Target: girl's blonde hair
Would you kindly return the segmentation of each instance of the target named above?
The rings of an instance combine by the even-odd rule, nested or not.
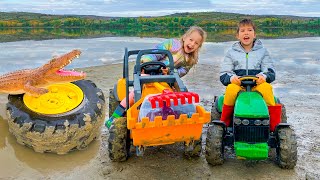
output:
[[[206,31],[204,31],[201,27],[197,26],[191,26],[188,30],[180,39],[182,43],[182,47],[183,49],[184,41],[183,39],[188,36],[195,31],[196,31],[201,35],[202,39],[201,43],[200,44],[198,49],[193,52],[188,54],[188,58],[186,60],[188,65],[194,65],[198,63],[198,57],[199,51],[202,46],[203,42],[205,42],[207,35]]]

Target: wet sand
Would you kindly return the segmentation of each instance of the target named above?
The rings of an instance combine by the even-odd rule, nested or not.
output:
[[[320,83],[318,75],[311,76],[306,73],[298,75],[293,78],[288,71],[278,72],[277,79],[273,84],[276,94],[286,106],[288,121],[292,125],[297,135],[298,145],[298,159],[297,166],[292,170],[282,170],[274,162],[274,155],[265,161],[251,162],[238,160],[231,154],[227,152],[227,158],[222,166],[213,167],[207,164],[203,154],[199,159],[184,159],[183,154],[183,146],[179,144],[147,148],[144,157],[137,157],[134,153],[125,163],[114,163],[109,160],[107,148],[108,129],[101,127],[101,137],[91,143],[87,149],[80,151],[75,151],[65,155],[59,155],[47,153],[37,153],[32,150],[17,143],[15,139],[9,132],[5,113],[6,95],[0,95],[0,179],[141,179],[145,178],[152,179],[307,179],[320,179],[320,129],[320,102]],[[218,80],[219,66],[199,64],[183,79],[189,90],[200,94],[201,104],[209,111],[214,95],[221,95],[224,91],[224,87]],[[107,65],[81,69],[88,74],[87,78],[95,82],[104,92],[107,100],[108,91],[122,75],[122,65]]]

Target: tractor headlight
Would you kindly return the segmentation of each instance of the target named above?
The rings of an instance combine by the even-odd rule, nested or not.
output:
[[[258,119],[259,120],[255,120],[254,123],[254,124],[258,126],[262,124],[262,121]]]
[[[244,119],[243,121],[242,119],[242,124],[245,125],[249,125],[250,121],[248,119]]]
[[[263,120],[262,123],[264,125],[269,125],[269,120]]]
[[[235,117],[234,122],[236,125],[240,125],[241,123],[241,119],[237,118],[236,119]]]

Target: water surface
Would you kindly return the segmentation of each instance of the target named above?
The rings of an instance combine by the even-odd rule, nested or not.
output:
[[[68,66],[71,68],[78,68],[117,63],[121,63],[123,58],[124,48],[127,47],[131,50],[151,48],[154,44],[162,42],[164,39],[158,38],[118,37],[104,37],[106,38],[86,39],[68,39],[37,41],[22,41],[16,42],[0,43],[0,74],[4,74],[11,71],[21,69],[38,67],[47,62],[51,57],[69,52],[73,49],[80,49],[82,53],[81,57]],[[5,108],[0,109],[0,175],[6,173],[6,177],[19,177],[19,173],[28,171],[29,175],[40,173],[45,174],[53,170],[69,172],[67,171],[86,164],[96,157],[100,147],[100,142],[96,141],[90,144],[89,148],[83,151],[78,151],[62,156],[47,153],[45,154],[36,153],[31,149],[17,143],[14,137],[8,131],[8,127],[5,114]],[[300,78],[296,81],[305,85],[289,89],[284,83],[280,83],[277,80],[273,86],[276,94],[280,97],[290,94],[296,96],[309,94],[318,97],[320,94],[319,88],[312,84],[301,83],[307,78],[312,81],[319,81],[320,69],[320,55],[319,51],[320,43],[320,37],[315,38],[280,39],[270,40],[261,39],[269,51],[272,57],[275,61],[277,72],[277,78],[287,77]],[[200,63],[220,66],[223,59],[224,54],[234,41],[219,43],[205,43],[200,56]],[[6,101],[6,96],[1,94],[0,99],[3,105]],[[220,83],[217,77],[212,77],[212,83]],[[202,87],[195,88],[191,86],[190,89],[195,89],[201,91]],[[206,94],[208,90],[202,89],[207,91],[199,94]],[[100,72],[107,74],[109,72]]]
[[[103,37],[105,38],[83,39],[65,39],[37,41],[25,41],[0,43],[0,75],[14,70],[38,67],[50,60],[52,57],[61,55],[75,49],[80,49],[82,52],[82,56],[67,67],[71,68],[77,68],[101,65],[115,63],[121,63],[123,58],[125,46],[130,50],[153,48],[155,44],[163,41],[165,39],[159,38],[120,37]],[[311,74],[320,74],[320,56],[318,48],[320,45],[320,37],[310,37],[308,38],[284,39],[262,39],[263,44],[269,51],[272,57],[275,61],[279,70],[285,68],[294,73],[301,73],[307,71]],[[222,61],[224,54],[234,41],[218,43],[206,42],[201,53],[199,62],[205,64],[216,64]]]

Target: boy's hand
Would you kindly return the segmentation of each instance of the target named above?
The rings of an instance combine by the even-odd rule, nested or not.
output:
[[[255,76],[259,78],[256,80],[257,85],[258,84],[259,85],[265,82],[266,82],[266,79],[263,75],[259,74],[258,74]]]
[[[233,75],[230,79],[231,83],[234,84],[239,85],[240,87],[241,83],[241,80],[240,82],[239,76]]]
[[[163,75],[167,75],[169,70],[168,68],[161,68],[162,72]]]

